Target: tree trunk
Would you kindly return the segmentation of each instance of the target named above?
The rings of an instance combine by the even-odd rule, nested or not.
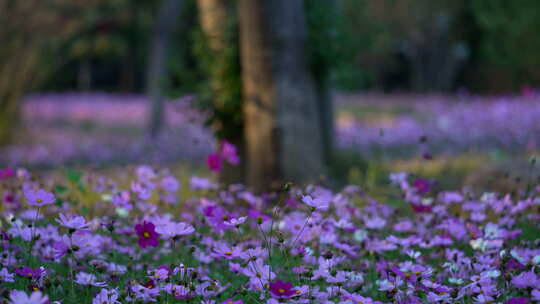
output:
[[[305,56],[306,24],[304,12],[304,4],[302,0],[283,0],[265,1],[239,0],[240,39],[246,140],[247,180],[249,186],[258,191],[267,189],[270,185],[286,181],[305,182],[317,179],[323,171],[320,127],[316,96],[313,81],[308,70]]]
[[[151,137],[156,137],[162,128],[164,123],[163,112],[163,86],[167,73],[167,68],[166,66],[171,38],[174,31],[183,1],[179,0],[163,0],[157,16],[153,31],[153,36],[152,38],[147,80],[147,93],[151,107],[149,129]]]
[[[223,60],[232,60],[225,55],[234,46],[230,40],[231,20],[236,17],[230,0],[198,0],[197,3],[200,23],[204,34],[205,41],[212,57],[212,63],[208,71],[214,107],[219,107],[232,100],[225,100],[231,89],[226,86],[231,86],[227,67],[232,63],[224,64]],[[245,182],[245,141],[243,132],[239,134],[228,132],[223,137],[236,146],[239,155],[241,159],[241,163],[235,167],[225,163],[220,173],[219,178],[221,182],[227,184]]]

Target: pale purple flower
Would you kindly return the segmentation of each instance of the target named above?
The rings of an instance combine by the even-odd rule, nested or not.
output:
[[[75,230],[87,230],[90,224],[91,223],[87,223],[84,217],[76,215],[74,216],[69,216],[71,217],[66,216],[62,213],[59,214],[59,219],[56,219],[56,222],[61,225],[67,228]]]
[[[179,190],[180,186],[180,185],[178,181],[175,177],[171,176],[166,176],[161,180],[160,184],[163,189],[168,192],[176,192]]]
[[[306,195],[302,197],[302,201],[307,205],[311,207],[316,210],[324,211],[328,210],[329,206],[329,201],[325,199],[318,197],[314,198],[310,195]]]
[[[233,218],[232,218],[228,220],[224,221],[224,224],[230,226],[239,226],[245,222],[247,218],[247,217],[243,216],[245,217]]]
[[[41,291],[34,291],[29,296],[26,292],[18,290],[12,290],[10,293],[10,299],[9,304],[45,304],[49,302],[48,296],[42,294]]]
[[[9,272],[7,268],[2,268],[0,271],[0,282],[14,282],[14,274]]]
[[[528,271],[530,272],[524,272],[512,278],[512,284],[518,288],[522,289],[523,288],[531,287],[534,288],[539,286],[540,282],[540,281],[537,276],[533,271]]]
[[[24,194],[27,201],[28,205],[33,206],[40,207],[46,205],[52,204],[56,201],[54,194],[50,192],[48,192],[42,189],[40,189],[36,191],[31,189],[27,189]]]
[[[83,285],[87,285],[99,287],[103,287],[106,286],[106,282],[98,282],[96,276],[93,274],[88,273],[84,272],[78,272],[76,276],[75,282],[78,284]]]
[[[118,300],[118,291],[115,289],[106,290],[108,289],[103,289],[92,299],[92,304],[118,304],[122,303]]]

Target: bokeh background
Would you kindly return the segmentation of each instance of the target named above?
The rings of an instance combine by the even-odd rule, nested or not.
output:
[[[323,149],[326,169],[321,179],[337,185],[352,182],[373,188],[392,171],[407,171],[436,180],[441,186],[456,187],[470,186],[511,191],[539,177],[534,159],[540,144],[540,55],[540,2],[532,0],[515,1],[499,0],[307,0],[301,1],[306,30],[302,54],[319,96],[323,96],[330,117],[323,124]],[[0,167],[21,166],[37,169],[76,167],[107,169],[134,164],[152,164],[205,172],[204,160],[222,138],[235,143],[245,133],[242,113],[242,53],[240,49],[242,28],[237,1],[201,0],[0,0]]]

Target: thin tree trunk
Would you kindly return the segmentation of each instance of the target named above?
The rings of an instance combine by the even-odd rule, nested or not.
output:
[[[247,184],[256,190],[264,190],[273,184],[288,181],[304,182],[316,179],[323,173],[320,127],[316,96],[313,81],[308,70],[305,56],[306,24],[304,12],[304,4],[302,0],[285,0],[263,1],[239,0],[240,39],[245,122],[247,170]]]
[[[166,66],[171,39],[171,37],[174,31],[183,1],[181,0],[163,0],[157,16],[152,38],[147,80],[147,93],[151,107],[149,129],[151,137],[156,137],[164,125],[163,108],[163,83],[167,74],[167,68]]]

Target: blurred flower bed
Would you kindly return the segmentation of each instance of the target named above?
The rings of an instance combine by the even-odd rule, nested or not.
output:
[[[540,143],[540,96],[531,91],[526,95],[516,97],[504,96],[485,98],[470,96],[385,96],[371,95],[349,96],[342,98],[338,106],[339,113],[337,123],[337,139],[339,146],[356,150],[366,155],[396,152],[419,151],[424,154],[437,153],[454,153],[500,149],[511,151],[535,151]]]
[[[144,96],[97,93],[90,94],[50,94],[29,96],[23,103],[23,127],[20,131],[20,141],[15,144],[0,151],[0,163],[7,165],[43,166],[47,167],[83,163],[101,164],[106,163],[149,163],[160,164],[180,160],[202,160],[212,149],[212,137],[210,132],[204,128],[202,115],[191,109],[189,96],[168,102],[166,106],[165,127],[159,138],[151,139],[146,135],[147,103]]]
[[[15,166],[41,166],[48,167],[84,163],[100,164],[117,163],[161,164],[182,160],[191,161],[204,159],[213,149],[214,141],[211,132],[203,126],[204,116],[191,106],[192,98],[188,96],[167,103],[164,132],[156,139],[146,137],[147,99],[141,95],[95,93],[35,94],[27,97],[23,106],[23,127],[20,131],[19,142],[0,151],[0,164]],[[412,96],[366,94],[358,95],[337,95],[336,140],[338,147],[359,153],[368,157],[388,157],[417,155],[454,154],[469,152],[502,150],[509,151],[536,151],[540,143],[540,99],[537,94],[531,93],[517,97],[503,96],[488,98],[469,96]]]

